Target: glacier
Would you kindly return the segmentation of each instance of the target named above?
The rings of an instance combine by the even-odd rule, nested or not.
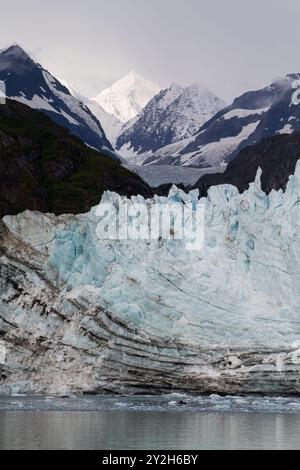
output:
[[[228,185],[211,187],[207,197],[199,200],[197,190],[187,194],[173,186],[168,197],[155,196],[151,201],[138,196],[127,201],[129,205],[200,204],[204,205],[205,229],[204,245],[201,251],[186,251],[185,240],[101,240],[97,234],[100,207],[107,202],[114,204],[119,196],[109,192],[105,193],[99,205],[86,214],[58,216],[27,211],[16,216],[6,216],[0,223],[0,346],[5,352],[0,369],[0,393],[100,393],[104,392],[137,393],[172,391],[235,394],[252,393],[291,394],[300,392],[300,162],[290,178],[286,191],[273,191],[267,196],[261,189],[261,169],[247,191],[241,194],[235,187]]]

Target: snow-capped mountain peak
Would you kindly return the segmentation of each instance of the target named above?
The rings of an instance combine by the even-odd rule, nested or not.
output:
[[[7,71],[8,74],[13,71],[16,74],[21,76],[24,70],[30,68],[34,62],[31,58],[19,45],[13,45],[9,47],[1,50],[0,51],[1,60],[0,63],[0,71]]]
[[[102,91],[97,97],[93,98],[106,112],[114,116],[119,120],[124,123],[135,117],[161,89],[157,84],[145,79],[140,75],[134,71],[132,71],[121,79],[116,82],[110,87]]]
[[[226,106],[224,101],[208,90],[197,84],[193,84],[187,87],[174,83],[167,89],[163,90],[155,96],[150,101],[140,113],[135,120],[129,122],[127,126],[122,129],[122,132],[117,141],[117,148],[124,157],[138,155],[137,163],[143,163],[142,155],[152,158],[151,154],[166,146],[170,145],[192,136],[196,132],[200,129],[202,125],[210,119],[219,111]]]
[[[133,70],[125,76],[114,83],[111,87],[114,91],[119,92],[126,90],[132,86],[136,86],[138,84],[147,84],[152,82],[149,82],[136,72]]]
[[[101,124],[86,105],[72,93],[66,83],[62,83],[58,80],[39,64],[34,61],[23,48],[15,44],[0,52],[0,80],[5,81],[7,97],[23,103],[30,107],[41,111],[57,123],[64,126],[69,129],[71,133],[82,139],[85,143],[92,147],[102,150],[108,149],[112,152],[112,147],[106,136]]]

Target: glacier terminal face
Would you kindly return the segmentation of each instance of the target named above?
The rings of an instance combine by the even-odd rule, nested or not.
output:
[[[107,192],[99,205],[86,214],[57,216],[27,211],[16,216],[6,216],[0,223],[0,393],[37,393],[100,392],[136,393],[178,390],[200,393],[252,393],[291,394],[300,392],[300,164],[290,179],[286,191],[273,191],[267,196],[261,189],[259,172],[254,183],[241,195],[235,187],[227,185],[210,188],[207,198],[198,199],[195,190],[188,195],[173,187],[168,198],[156,196],[153,200],[145,200],[140,196],[130,198],[129,205],[177,204],[200,203],[204,205],[205,219],[204,247],[199,251],[187,251],[184,240],[101,240],[98,235],[99,207],[108,201],[114,203],[119,196]]]

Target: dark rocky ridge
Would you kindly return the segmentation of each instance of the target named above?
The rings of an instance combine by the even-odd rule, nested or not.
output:
[[[227,163],[234,159],[244,147],[259,143],[262,139],[277,135],[300,132],[300,108],[299,104],[300,88],[300,74],[288,74],[263,89],[248,92],[235,99],[232,104],[216,114],[208,121],[194,134],[192,139],[182,140],[182,146],[161,149],[142,163],[147,163],[165,165],[169,164],[203,168],[218,166],[223,163]]]
[[[87,211],[94,205],[99,203],[102,193],[106,190],[111,190],[126,196],[141,194],[147,197],[151,197],[153,193],[149,186],[137,175],[122,167],[118,161],[107,157],[99,152],[88,147],[79,139],[71,135],[67,129],[56,124],[44,114],[18,102],[8,99],[6,104],[0,106],[0,216],[16,214],[27,209],[58,214],[65,213],[81,213]]]
[[[292,135],[284,134],[263,139],[260,143],[246,147],[240,151],[237,157],[228,164],[224,173],[207,174],[201,177],[194,186],[176,185],[181,189],[188,191],[192,189],[199,189],[201,197],[207,196],[207,192],[210,187],[225,184],[229,184],[237,187],[240,192],[247,190],[250,183],[254,182],[259,166],[262,170],[262,189],[268,194],[273,190],[285,190],[289,177],[294,173],[297,161],[300,159],[300,133],[290,134]],[[154,189],[156,194],[166,196],[171,188],[172,184],[165,184]]]
[[[195,84],[184,88],[174,83],[170,88],[163,90],[153,97],[133,122],[129,122],[117,140],[116,148],[121,149],[123,145],[128,145],[139,155],[150,151],[154,152],[165,146],[179,141],[192,135],[201,127],[204,122],[225,106],[225,102],[209,91]]]
[[[195,151],[208,144],[217,143],[221,139],[238,136],[244,127],[252,123],[258,122],[256,130],[247,138],[242,140],[237,148],[233,152],[229,152],[225,160],[229,161],[236,157],[241,149],[249,145],[260,142],[262,138],[273,136],[289,123],[293,131],[299,131],[299,106],[290,106],[292,96],[295,91],[293,87],[293,82],[299,79],[299,74],[291,74],[274,82],[265,88],[258,90],[247,92],[235,99],[231,105],[218,113],[200,129],[198,134],[195,140],[184,148],[181,153],[183,154]],[[246,117],[236,115],[230,119],[224,119],[224,116],[230,111],[236,110],[253,110],[253,114]],[[263,113],[256,113],[255,110],[261,110],[266,109]],[[199,163],[201,160],[201,152],[199,152]],[[293,117],[292,121],[289,120]]]
[[[208,189],[212,186],[224,184],[230,184],[236,186],[240,192],[247,190],[250,183],[254,181],[258,168],[262,169],[262,176],[261,181],[263,191],[269,194],[273,189],[278,190],[280,189],[285,190],[289,177],[294,173],[297,161],[300,159],[300,133],[296,133],[291,135],[279,135],[264,139],[259,143],[242,149],[236,158],[229,163],[224,173],[203,175],[193,187],[200,189],[200,196],[206,196]]]
[[[12,99],[17,99],[35,109],[39,110],[48,116],[55,122],[69,129],[72,134],[78,137],[92,147],[101,150],[104,148],[112,151],[113,149],[105,134],[98,120],[84,104],[76,98],[72,97],[68,89],[64,86],[53,76],[39,64],[34,61],[19,45],[14,45],[0,52],[0,80],[5,82],[5,92],[8,97]]]

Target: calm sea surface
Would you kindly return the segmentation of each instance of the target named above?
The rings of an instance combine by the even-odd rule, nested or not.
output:
[[[156,450],[169,449],[177,450],[220,449],[300,449],[300,398],[219,397],[214,395],[209,397],[193,397],[185,395],[172,394],[158,397],[149,396],[137,397],[115,397],[111,396],[56,398],[58,397],[0,397],[0,449],[108,449],[113,450],[146,449]]]

